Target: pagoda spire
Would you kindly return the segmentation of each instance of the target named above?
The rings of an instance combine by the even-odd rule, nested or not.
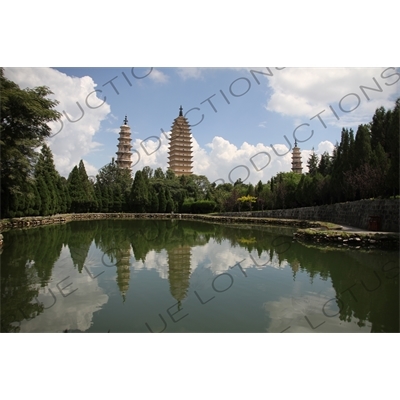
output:
[[[183,116],[183,110],[182,106],[180,106],[179,111],[179,116]]]

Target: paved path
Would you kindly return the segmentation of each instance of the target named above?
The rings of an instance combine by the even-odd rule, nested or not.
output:
[[[381,234],[389,234],[400,235],[400,233],[398,232],[390,232],[374,231],[366,230],[356,227],[347,226],[341,225],[342,229],[338,230],[341,231],[357,233],[362,233]]]

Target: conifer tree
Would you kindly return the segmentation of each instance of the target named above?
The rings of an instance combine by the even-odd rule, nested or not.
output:
[[[31,211],[30,215],[38,216],[40,214],[41,204],[41,198],[40,194],[38,190],[37,183],[35,182],[36,183],[32,185],[33,198],[32,199],[31,205],[32,213]]]
[[[355,140],[354,147],[353,162],[354,170],[365,164],[369,164],[371,160],[372,153],[371,146],[369,126],[365,125],[360,125],[358,128]]]
[[[94,187],[93,183],[89,180],[83,161],[84,160],[80,160],[79,166],[78,168],[79,176],[83,190],[84,194],[84,211],[82,212],[88,212],[93,211],[96,207],[96,200],[94,191]]]
[[[100,212],[104,212],[103,209],[103,198],[100,186],[101,185],[97,182],[96,181],[95,188],[95,194],[97,202],[97,211]]]
[[[320,163],[319,161],[318,168],[318,172],[323,176],[327,176],[325,175],[331,174],[332,165],[332,161],[330,156],[328,152],[324,152],[321,156]]]
[[[315,154],[314,149],[313,149],[311,154],[308,160],[307,165],[309,171],[308,172],[311,176],[315,175],[317,173],[318,165],[319,160],[317,155]]]
[[[63,193],[61,189],[60,180],[61,178],[55,167],[52,153],[49,147],[45,143],[41,150],[38,161],[35,167],[35,175],[36,179],[40,176],[42,177],[44,182],[47,187],[47,191],[50,199],[49,202],[49,214],[55,214],[60,212],[62,208],[63,198]]]
[[[45,216],[50,215],[51,211],[51,196],[49,192],[48,187],[42,175],[39,175],[36,179],[37,185],[37,189],[40,195],[40,206],[39,213],[41,216]]]
[[[154,187],[152,186],[151,185],[149,190],[150,208],[149,212],[157,213],[159,210],[159,201],[157,193]]]
[[[133,183],[130,197],[131,201],[131,205],[134,212],[140,212],[138,213],[147,212],[149,200],[148,195],[148,188],[146,184],[146,181],[142,173],[143,172],[139,170],[135,173],[135,177]]]
[[[175,205],[173,200],[169,189],[167,187],[165,191],[166,203],[166,212],[169,213],[175,211]]]
[[[68,190],[71,201],[71,212],[76,213],[83,212],[84,206],[83,206],[85,199],[85,195],[83,186],[80,178],[79,171],[77,166],[75,166],[69,175],[68,180]]]
[[[11,210],[10,206],[14,196],[25,195],[29,193],[37,155],[36,149],[42,145],[51,132],[48,122],[55,121],[61,117],[61,113],[54,109],[59,102],[47,98],[52,93],[48,87],[42,86],[31,89],[29,88],[22,90],[16,83],[9,80],[4,76],[4,70],[0,67],[0,140],[1,212],[1,216],[7,216]]]
[[[154,179],[163,180],[165,179],[165,176],[163,171],[159,166],[154,172],[154,176],[153,174]]]
[[[383,148],[386,149],[386,133],[387,129],[386,122],[386,112],[384,107],[381,107],[376,110],[372,119],[371,126],[371,146],[374,150],[379,143],[380,143]]]
[[[161,187],[159,193],[159,212],[161,213],[165,213],[167,208],[167,200],[165,195],[165,191],[163,187]]]
[[[390,165],[389,170],[387,176],[387,195],[399,195],[399,179],[400,181],[399,172],[399,167],[400,163],[399,156],[400,150],[399,146],[400,138],[400,98],[397,98],[396,104],[387,121],[388,128],[387,133],[387,149],[388,157],[390,160]]]

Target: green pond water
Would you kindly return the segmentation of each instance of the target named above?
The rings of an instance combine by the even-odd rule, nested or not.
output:
[[[1,261],[1,332],[166,332],[259,332],[263,333],[296,332],[399,332],[399,252],[393,251],[338,249],[311,246],[291,241],[293,230],[286,228],[239,225],[227,225],[177,220],[159,221],[151,220],[78,221],[61,225],[5,232]]]

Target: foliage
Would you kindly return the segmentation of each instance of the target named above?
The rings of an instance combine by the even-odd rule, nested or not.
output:
[[[76,165],[71,172],[68,178],[68,189],[71,201],[71,205],[70,210],[77,213],[87,212],[91,212],[96,210],[97,205],[93,183],[89,180],[82,160],[81,160],[78,167]]]
[[[35,150],[44,144],[45,139],[50,136],[51,132],[48,122],[59,120],[61,114],[54,109],[58,102],[48,98],[52,93],[48,87],[42,86],[31,89],[22,89],[15,83],[5,78],[3,69],[0,67],[0,121],[0,146],[1,204],[1,212],[2,216],[8,216],[12,210],[12,205],[19,202],[18,197],[25,196],[32,193],[33,176],[34,166],[39,155]]]
[[[214,201],[206,200],[198,200],[200,201],[191,202],[187,202],[183,203],[182,212],[184,213],[205,214],[210,213],[214,211],[216,207],[216,203]]]
[[[55,167],[52,152],[44,141],[50,134],[49,122],[57,120],[61,114],[53,109],[59,102],[47,98],[53,93],[46,87],[21,90],[18,85],[6,79],[0,68],[1,98],[1,216],[16,217],[42,215],[69,212],[115,212],[162,213],[179,212],[202,213],[304,207],[374,197],[395,197],[399,195],[399,123],[400,97],[396,102],[393,110],[387,110],[381,107],[375,111],[371,123],[359,125],[355,137],[352,129],[342,128],[340,142],[336,144],[332,156],[325,152],[319,158],[313,150],[307,163],[309,171],[306,175],[282,171],[267,182],[258,181],[257,185],[247,184],[238,179],[235,183],[211,184],[206,176],[201,175],[177,176],[168,168],[165,173],[160,167],[154,170],[148,166],[136,171],[133,180],[129,170],[119,168],[113,160],[98,171],[95,184],[88,178],[83,161],[72,169],[67,179],[60,176]]]
[[[247,204],[251,211],[252,207],[252,203],[256,203],[257,199],[256,197],[252,196],[250,194],[246,196],[243,196],[237,199],[237,201],[243,204]],[[254,188],[253,191],[254,193]]]

